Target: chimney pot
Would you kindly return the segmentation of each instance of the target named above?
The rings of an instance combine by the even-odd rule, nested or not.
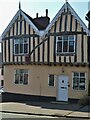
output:
[[[36,18],[38,18],[38,13],[36,13]]]
[[[46,9],[46,17],[48,17],[48,9]]]

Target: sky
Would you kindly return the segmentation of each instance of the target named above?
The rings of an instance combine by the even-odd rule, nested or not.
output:
[[[0,37],[1,35],[5,29],[16,13],[18,11],[19,7],[19,1],[21,2],[21,9],[32,17],[34,18],[36,17],[36,13],[39,13],[39,17],[41,16],[45,16],[45,10],[48,9],[50,20],[52,20],[56,14],[60,9],[65,2],[65,0],[4,0],[0,0]],[[89,0],[68,0],[68,1],[80,17],[84,22],[87,26],[87,23],[85,19],[85,16],[88,11],[88,4]]]
[[[45,16],[45,10],[48,9],[48,14],[50,18],[50,22],[53,19],[56,14],[60,9],[65,2],[65,0],[4,0],[0,0],[0,37],[1,35],[14,16],[18,10],[19,8],[19,1],[21,2],[21,9],[32,17],[34,18],[36,17],[36,13],[39,13],[39,17],[41,16]],[[68,0],[68,1],[71,5],[73,8],[84,22],[87,26],[88,25],[85,19],[85,16],[88,11],[88,4],[89,0]]]

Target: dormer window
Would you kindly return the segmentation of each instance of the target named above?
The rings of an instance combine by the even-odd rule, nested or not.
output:
[[[14,54],[17,55],[27,54],[28,52],[28,42],[27,38],[21,38],[19,39],[15,39],[14,42]]]
[[[70,53],[75,53],[75,35],[63,35],[61,36],[57,36],[56,39],[56,53],[59,54],[64,54],[67,53],[65,54]]]

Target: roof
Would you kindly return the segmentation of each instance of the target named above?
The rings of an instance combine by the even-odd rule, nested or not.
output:
[[[68,2],[66,2],[61,8],[51,22],[47,27],[45,30],[44,37],[48,32],[58,19],[64,11],[66,8],[67,6],[68,9],[75,18],[76,20],[77,18],[77,20],[80,24],[81,26],[87,34],[88,35],[90,36],[90,32],[86,25],[85,24],[78,15]]]
[[[79,22],[81,26],[87,34],[88,35],[90,36],[90,32],[86,25],[85,24],[77,14],[75,11],[67,1],[61,8],[51,22],[50,24],[49,21],[50,20],[49,17],[45,17],[35,18],[34,19],[27,14],[23,11],[22,12],[21,8],[18,10],[16,14],[11,21],[7,27],[2,34],[2,38],[4,38],[4,37],[9,30],[12,26],[15,21],[20,14],[22,15],[27,22],[31,27],[32,28],[33,28],[37,35],[44,37],[52,27],[64,11],[67,7],[68,9],[75,18]]]
[[[46,17],[42,17],[34,18],[34,19],[24,12],[22,11],[32,22],[38,29],[39,30],[43,30],[48,26],[50,18],[45,16]]]

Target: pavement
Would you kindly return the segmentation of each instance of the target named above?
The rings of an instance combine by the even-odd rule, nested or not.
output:
[[[77,118],[90,119],[90,106],[81,106],[77,104],[64,103],[60,102],[33,102],[29,101],[31,102],[23,102],[25,103],[19,102],[21,103],[17,102],[6,102],[0,103],[0,112],[7,113],[21,114],[32,115],[45,116],[58,117]]]

